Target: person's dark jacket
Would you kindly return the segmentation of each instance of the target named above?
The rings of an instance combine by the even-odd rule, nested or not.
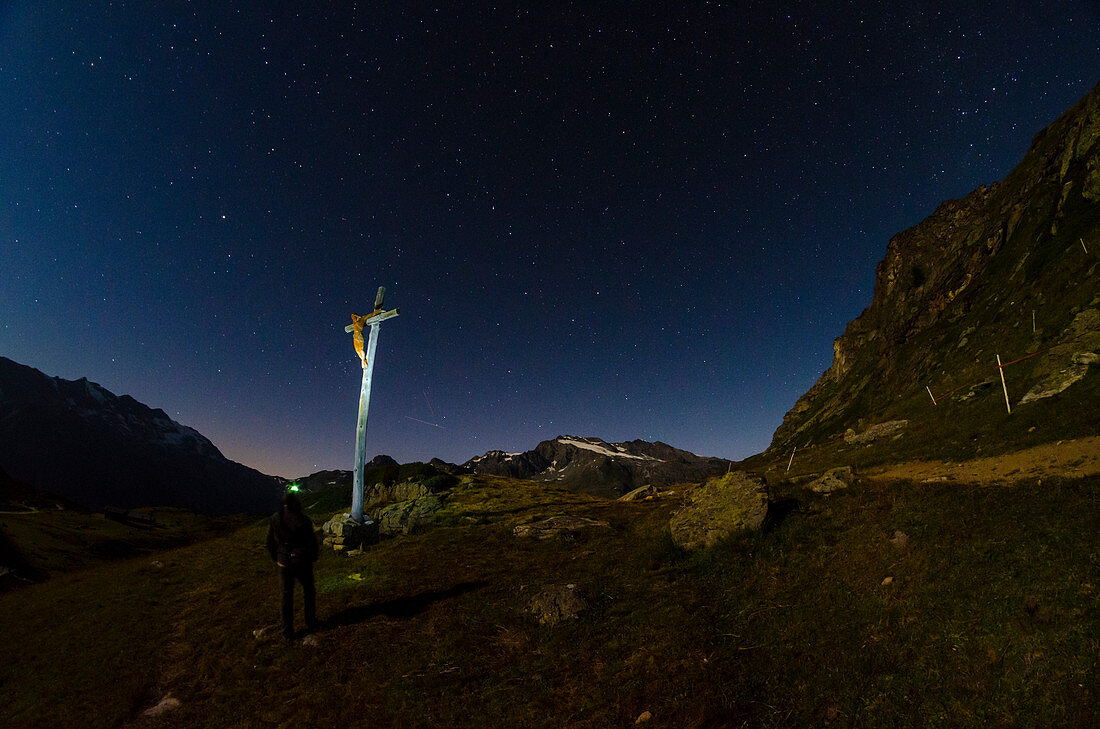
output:
[[[272,560],[283,566],[290,566],[311,563],[317,561],[319,552],[318,544],[312,521],[305,515],[293,512],[284,506],[280,511],[273,515],[270,520],[266,544]]]

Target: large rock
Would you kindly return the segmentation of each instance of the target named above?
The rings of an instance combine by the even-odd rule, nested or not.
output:
[[[431,522],[443,506],[442,500],[433,493],[414,499],[403,501],[384,508],[377,512],[377,521],[379,525],[379,533],[383,536],[393,536],[397,534],[407,534]]]
[[[644,485],[625,494],[619,498],[619,501],[629,502],[636,501],[640,501],[659,497],[659,491],[654,485]]]
[[[584,530],[591,528],[609,528],[609,523],[584,517],[568,515],[556,515],[543,520],[519,525],[514,528],[514,534],[519,537],[534,537],[541,540],[555,537],[567,539],[571,539]]]
[[[405,481],[400,483],[389,485],[378,483],[367,487],[364,494],[364,502],[368,507],[378,505],[412,500],[428,496],[433,492],[423,483],[412,481]]]
[[[845,442],[849,444],[868,444],[879,438],[883,437],[892,436],[899,433],[908,425],[908,420],[893,420],[874,425],[859,433],[851,429],[847,430],[844,436]]]
[[[1022,405],[1057,395],[1064,391],[1087,375],[1090,366],[1100,363],[1100,356],[1094,351],[1100,347],[1100,310],[1089,308],[1077,313],[1064,335],[1067,339],[1066,344],[1074,343],[1077,350],[1067,362],[1061,354],[1053,354],[1043,358],[1032,375],[1040,379],[1024,396],[1018,403]],[[1011,390],[1012,380],[1009,384]]]
[[[1060,394],[1072,385],[1081,380],[1087,375],[1090,365],[1100,363],[1100,355],[1090,352],[1082,352],[1074,355],[1069,365],[1050,374],[1042,381],[1031,388],[1017,404],[1023,405]]]
[[[710,480],[693,494],[683,508],[673,515],[670,524],[673,541],[680,546],[688,549],[703,546],[711,546],[719,540],[732,532],[744,529],[758,529],[763,525],[768,509],[768,497],[765,483],[761,478],[742,472],[730,472],[724,476]]]
[[[551,626],[564,621],[575,619],[583,612],[588,609],[588,602],[582,591],[574,583],[565,585],[550,585],[543,588],[532,598],[528,605],[528,611],[536,617],[540,623]]]
[[[148,717],[155,717],[178,708],[182,705],[181,701],[168,694],[155,705],[147,709],[143,712],[143,716]]]
[[[341,552],[356,548],[364,544],[370,544],[377,541],[379,533],[379,525],[364,514],[363,523],[355,522],[347,512],[333,517],[322,526],[322,532],[324,536],[323,545]]]
[[[851,467],[845,466],[832,469],[813,481],[807,487],[815,493],[830,493],[839,489],[847,488],[854,481],[854,476]]]

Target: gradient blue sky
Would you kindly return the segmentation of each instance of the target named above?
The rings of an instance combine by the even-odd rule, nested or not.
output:
[[[382,325],[367,450],[407,461],[437,457],[460,462],[489,449],[525,450],[560,433],[664,441],[698,453],[739,459],[764,449],[784,413],[832,361],[832,341],[870,301],[874,271],[890,236],[929,215],[939,203],[1003,177],[1022,156],[1034,134],[1085,94],[1100,78],[1100,6],[1095,2],[1009,3],[556,3],[525,9],[469,3],[66,3],[11,0],[0,5],[0,354],[64,378],[87,377],[120,394],[127,393],[209,436],[228,457],[284,477],[351,465],[360,367],[344,325],[370,307],[379,284],[403,315]]]

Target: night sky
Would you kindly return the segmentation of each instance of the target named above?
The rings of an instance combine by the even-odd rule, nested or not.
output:
[[[205,433],[229,458],[284,477],[351,466],[361,366],[343,326],[370,309],[379,284],[402,315],[382,324],[366,450],[406,461],[440,457],[458,463],[492,448],[519,452],[560,433],[661,441],[702,454],[739,459],[764,449],[783,415],[832,362],[832,341],[870,301],[875,267],[892,235],[928,216],[940,202],[1001,178],[1019,161],[1034,136],[1100,80],[1099,3],[550,3],[516,7],[408,3],[100,2],[0,2],[0,354],[69,380],[84,377],[136,398]]]

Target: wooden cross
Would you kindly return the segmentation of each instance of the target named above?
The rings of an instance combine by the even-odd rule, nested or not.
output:
[[[364,469],[365,465],[365,438],[373,369],[380,322],[400,315],[399,308],[388,311],[382,311],[385,288],[379,287],[374,304],[373,313],[363,316],[352,313],[352,324],[346,327],[344,331],[353,333],[353,343],[362,363],[363,373],[360,396],[355,451],[355,468],[353,480],[353,491],[350,517],[361,524],[363,520]],[[363,327],[370,325],[369,338],[364,352]]]

